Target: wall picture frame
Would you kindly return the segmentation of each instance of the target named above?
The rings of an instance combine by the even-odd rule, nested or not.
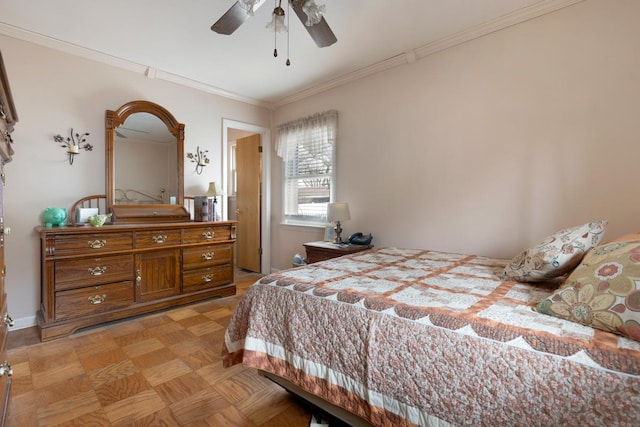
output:
[[[324,241],[327,242],[333,242],[334,238],[334,233],[335,233],[333,225],[327,225],[325,226],[324,237]]]

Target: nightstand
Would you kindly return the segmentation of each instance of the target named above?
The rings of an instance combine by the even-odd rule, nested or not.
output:
[[[342,256],[367,250],[373,248],[373,245],[355,245],[351,244],[343,245],[339,245],[328,242],[319,241],[317,242],[311,242],[303,244],[306,250],[307,258],[307,263],[313,263],[339,257]]]

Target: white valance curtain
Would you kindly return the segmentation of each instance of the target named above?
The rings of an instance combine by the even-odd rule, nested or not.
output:
[[[338,113],[334,109],[280,125],[277,129],[276,146],[277,153],[283,160],[283,219],[284,223],[309,224],[325,224],[327,204],[331,201],[334,195],[335,164],[335,148],[338,118]]]
[[[277,154],[286,162],[288,161],[288,155],[292,144],[300,145],[313,144],[320,140],[333,146],[337,134],[338,120],[338,113],[335,109],[324,112],[292,121],[278,126],[277,130],[276,147]]]

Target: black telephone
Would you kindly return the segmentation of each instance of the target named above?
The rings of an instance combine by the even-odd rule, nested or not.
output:
[[[356,232],[348,237],[348,241],[350,244],[359,245],[368,245],[371,243],[372,239],[373,238],[371,234],[365,235],[364,236],[362,232]]]

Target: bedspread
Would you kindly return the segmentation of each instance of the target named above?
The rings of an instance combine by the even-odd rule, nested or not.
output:
[[[249,288],[238,305],[226,333],[223,355],[225,366],[239,363],[276,374],[376,425],[541,425],[636,425],[640,413],[640,343],[615,335],[535,312],[532,307],[551,292],[555,284],[528,284],[498,279],[507,260],[415,249],[381,248],[265,276]]]

